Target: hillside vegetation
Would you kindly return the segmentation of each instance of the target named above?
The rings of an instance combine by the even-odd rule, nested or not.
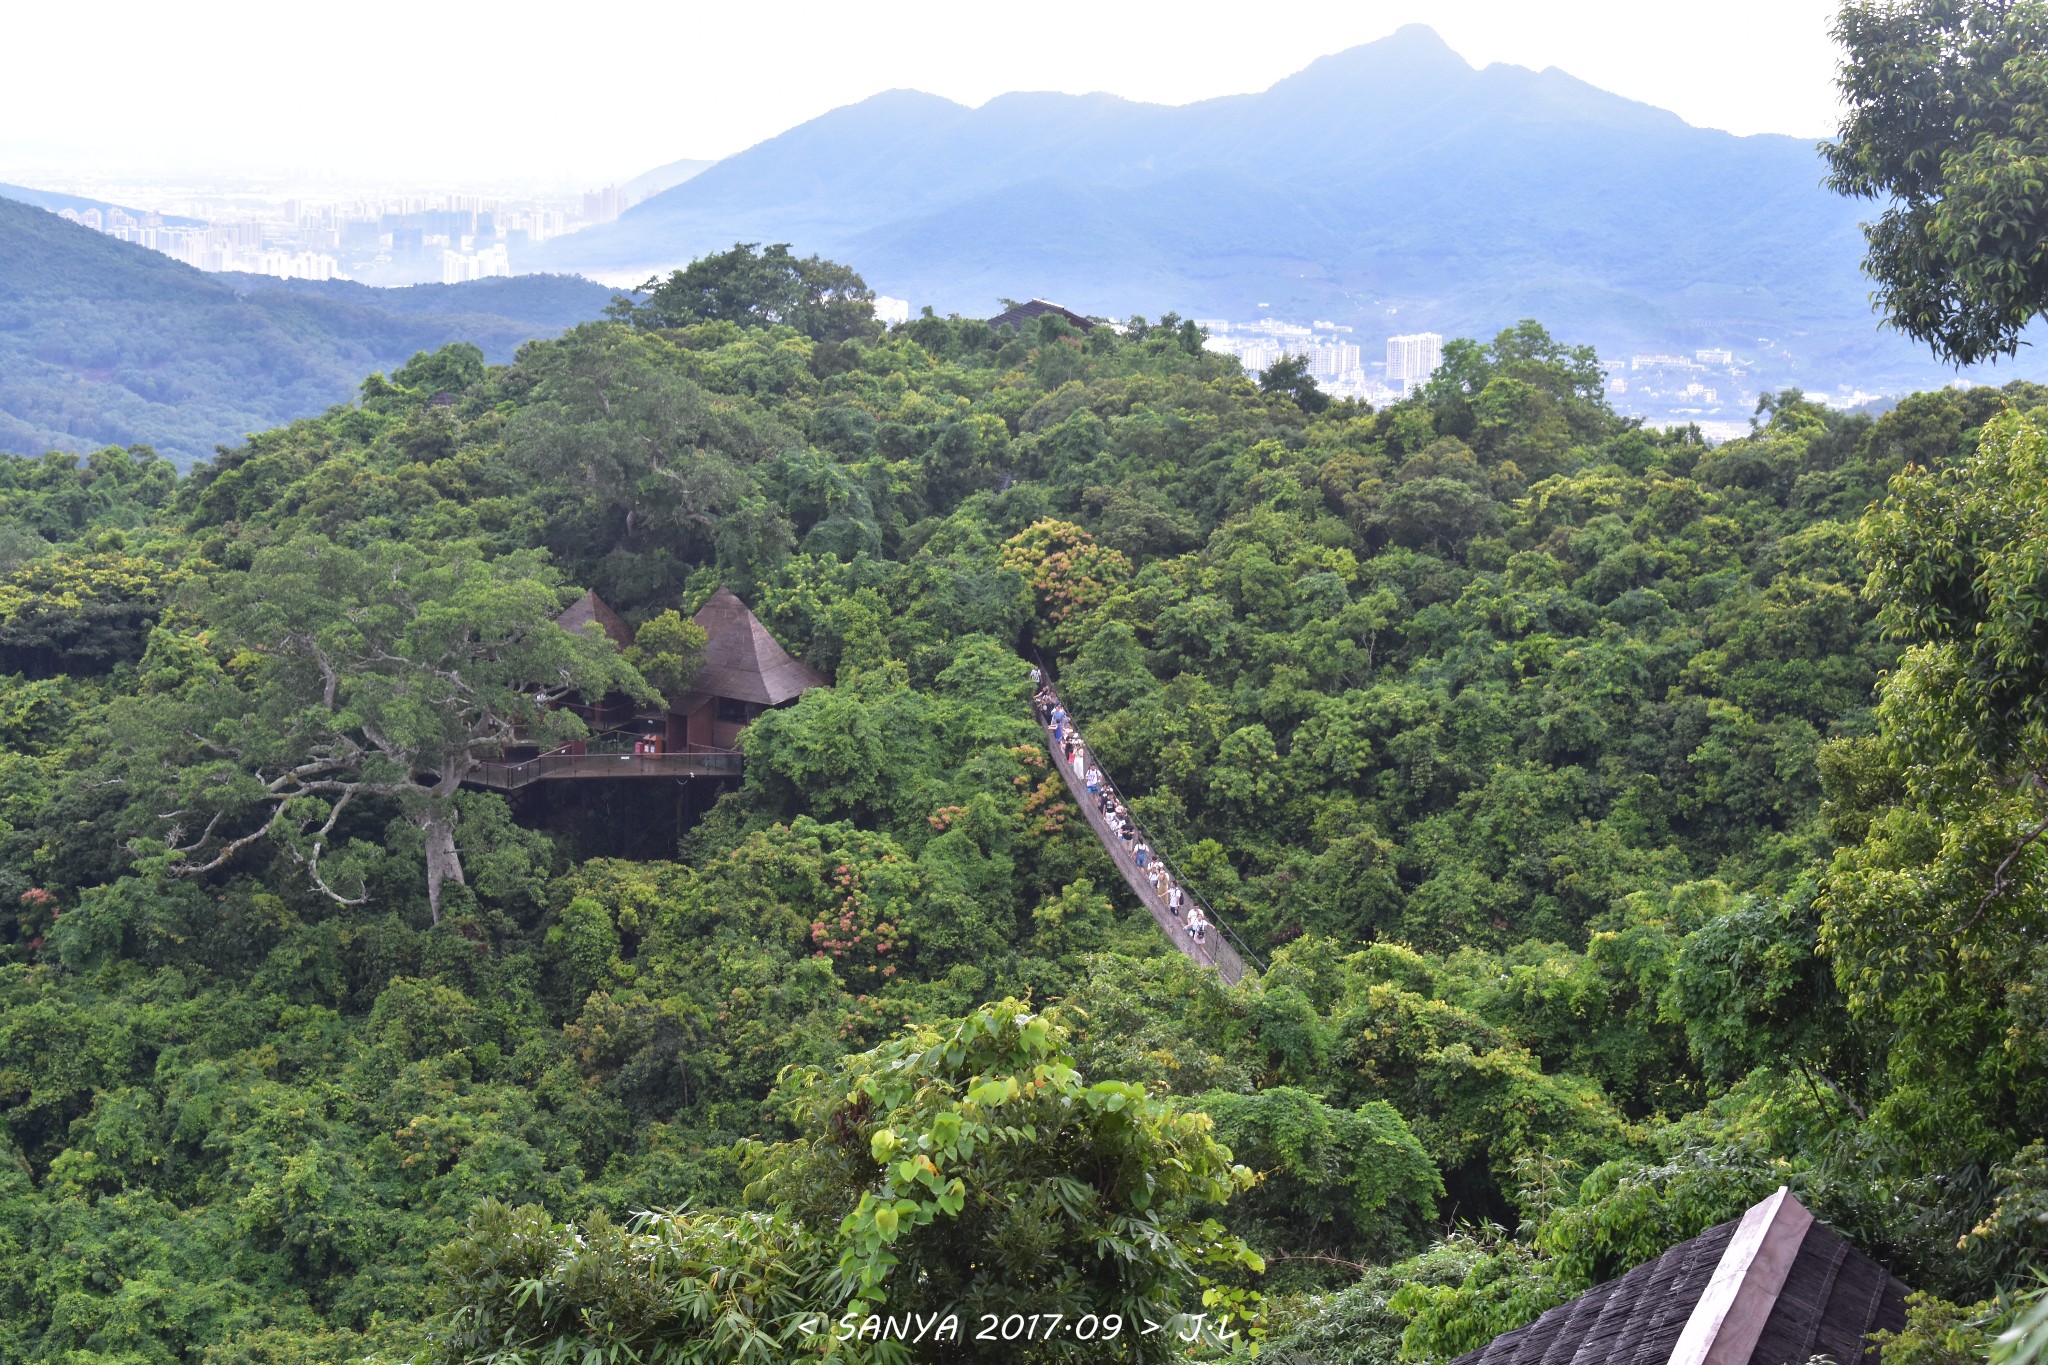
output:
[[[207,274],[147,248],[114,240],[32,206],[0,197],[0,450],[33,456],[49,449],[87,451],[106,445],[148,445],[183,467],[260,431],[348,401],[365,372],[395,367],[416,351],[461,339],[479,345],[493,360],[509,360],[518,345],[601,314],[610,291],[580,279],[540,276],[383,291],[345,282],[283,281],[253,276]]]
[[[659,1359],[800,1359],[824,1345],[800,1320],[845,1311],[1203,1312],[1322,1361],[1443,1361],[1783,1185],[1918,1289],[1930,1333],[2039,1263],[2048,1193],[2042,849],[2014,839],[2039,820],[2039,555],[2048,389],[1924,393],[1875,421],[1773,394],[1750,437],[1715,447],[1616,418],[1590,354],[1529,323],[1454,347],[1426,393],[1382,412],[1335,404],[1283,372],[1256,383],[1176,317],[1078,334],[1049,317],[1021,335],[930,315],[886,332],[844,309],[708,322],[675,298],[485,363],[472,347],[421,355],[327,414],[261,432],[184,474],[127,451],[0,462],[0,961],[0,1357],[203,1365],[667,1350]],[[594,858],[573,830],[520,824],[501,797],[419,785],[485,718],[535,717],[518,681],[643,688],[626,658],[549,638],[545,616],[593,587],[639,625],[724,584],[832,682],[746,731],[746,776],[659,861]],[[1161,941],[1068,801],[1027,713],[1028,659],[1042,659],[1162,850],[1267,964],[1228,989]],[[1115,1343],[907,1348],[911,1359],[1155,1360],[1179,1348],[1130,1336]]]

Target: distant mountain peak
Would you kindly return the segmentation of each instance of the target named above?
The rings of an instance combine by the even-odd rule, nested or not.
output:
[[[1327,55],[1273,84],[1265,95],[1284,101],[1340,99],[1363,91],[1425,92],[1442,94],[1445,86],[1461,86],[1475,77],[1475,68],[1447,44],[1435,30],[1423,24],[1410,24],[1383,38]]]
[[[1432,28],[1423,24],[1409,24],[1382,38],[1358,45],[1318,58],[1300,71],[1278,83],[1282,85],[1320,71],[1344,71],[1363,67],[1386,68],[1404,67],[1424,71],[1470,73],[1475,68]]]
[[[908,87],[897,87],[875,93],[846,107],[893,111],[925,109],[966,110],[968,106],[940,95]]]
[[[1377,41],[1379,45],[1400,45],[1410,50],[1433,50],[1463,60],[1430,25],[1422,23],[1411,23],[1400,26],[1393,34]]]

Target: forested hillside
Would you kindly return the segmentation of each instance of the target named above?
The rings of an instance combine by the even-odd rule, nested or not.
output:
[[[831,1341],[804,1320],[854,1310],[1210,1314],[1238,1336],[1322,1362],[1443,1361],[1789,1183],[1821,1216],[1929,1298],[1902,1360],[1958,1360],[2048,1241],[2048,985],[2039,800],[2045,389],[1918,394],[1876,421],[1772,394],[1751,437],[1714,447],[1617,418],[1591,354],[1530,323],[1455,346],[1426,392],[1385,412],[1332,403],[1287,368],[1248,378],[1177,317],[1079,333],[1049,316],[1021,335],[931,315],[884,332],[844,299],[748,311],[710,288],[576,328],[497,367],[456,345],[364,382],[357,402],[257,435],[182,475],[136,451],[0,462],[0,1298],[0,1358],[229,1365],[668,1348],[674,1357],[1165,1360],[1165,1338],[937,1347]],[[722,583],[831,682],[745,731],[745,773],[661,860],[621,861],[442,777],[489,723],[542,723],[531,688],[646,691],[671,625],[623,655],[547,622],[592,587],[639,627],[691,611]],[[1267,966],[1228,989],[1164,943],[1068,800],[1027,712],[1030,660],[1043,660],[1147,828]]]
[[[256,276],[206,274],[150,249],[112,239],[10,198],[0,188],[0,451],[32,455],[50,447],[83,451],[107,444],[146,444],[183,466],[259,431],[347,400],[366,371],[399,365],[414,352],[460,339],[479,345],[495,360],[509,360],[518,345],[600,315],[610,292],[585,280],[550,275],[385,291],[345,282],[284,281]]]

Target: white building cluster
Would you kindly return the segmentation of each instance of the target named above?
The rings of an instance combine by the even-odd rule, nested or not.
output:
[[[631,196],[623,192],[617,186],[609,186],[602,189],[585,193],[582,197],[583,205],[582,219],[587,223],[598,224],[614,221],[634,202]]]
[[[118,208],[76,210],[60,209],[58,216],[117,239],[145,246],[206,271],[254,273],[285,279],[331,280],[341,275],[335,257],[312,250],[280,246],[266,247],[261,224],[252,221],[221,224],[166,224],[159,213],[132,215]]]
[[[1426,382],[1442,362],[1443,337],[1433,332],[1389,337],[1384,360],[1367,362],[1362,346],[1351,339],[1353,328],[1319,320],[1306,325],[1275,319],[1263,319],[1256,322],[1236,323],[1223,320],[1196,320],[1208,332],[1207,349],[1237,356],[1247,373],[1260,374],[1284,357],[1301,356],[1321,388],[1336,397],[1358,399],[1380,407],[1402,400]]]
[[[441,257],[442,272],[441,283],[450,284],[492,277],[510,277],[512,273],[508,249],[502,242],[473,250],[457,250],[443,249]]]
[[[1624,369],[1618,366],[1608,375],[1607,390],[1611,397],[1626,397],[1628,405],[1682,417],[1698,418],[1717,414],[1724,405],[1724,393],[1738,406],[1753,402],[1754,395],[1744,391],[1749,371],[1733,352],[1724,348],[1700,348],[1688,355],[1673,353],[1639,353],[1630,356]]]
[[[380,285],[461,281],[511,275],[528,249],[594,223],[613,220],[636,200],[628,191],[609,187],[579,197],[503,201],[472,194],[404,195],[325,202],[293,198],[251,208],[244,200],[199,204],[175,210],[193,217],[168,223],[160,213],[133,214],[117,208],[64,209],[59,216],[82,226],[153,249],[207,271],[244,271],[288,278],[353,279]]]

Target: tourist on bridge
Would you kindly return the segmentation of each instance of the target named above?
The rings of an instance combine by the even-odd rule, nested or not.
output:
[[[1204,942],[1208,923],[1199,906],[1189,908],[1186,929],[1191,940],[1198,944]]]
[[[1091,765],[1086,771],[1085,780],[1086,790],[1092,797],[1100,792],[1102,781],[1102,773],[1098,766]]]
[[[1167,895],[1167,902],[1170,912],[1178,919],[1181,915],[1185,898],[1184,889],[1176,882],[1169,880]]]
[[[1150,861],[1151,851],[1148,844],[1141,840],[1137,843],[1134,853],[1135,862],[1138,868],[1142,870],[1146,869]]]

